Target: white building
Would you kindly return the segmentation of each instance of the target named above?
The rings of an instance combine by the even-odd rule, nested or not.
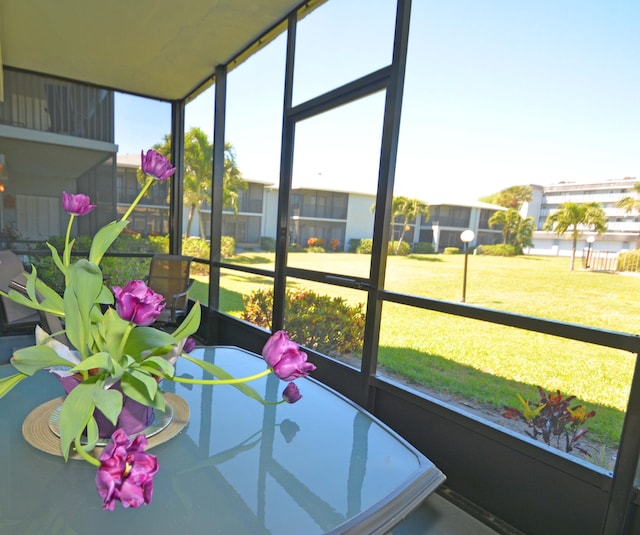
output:
[[[532,185],[533,197],[531,202],[525,204],[520,212],[523,217],[533,216],[536,226],[534,237],[534,247],[527,252],[531,254],[569,256],[572,248],[572,240],[569,232],[560,237],[550,231],[542,230],[547,217],[563,203],[571,202],[579,204],[594,202],[600,203],[607,217],[607,231],[601,235],[584,228],[577,245],[578,251],[586,250],[588,246],[587,238],[593,237],[593,251],[616,253],[625,250],[634,249],[640,236],[640,215],[637,211],[627,212],[616,204],[625,197],[637,197],[634,187],[637,179],[628,177],[623,179],[586,183],[569,182],[546,186]]]

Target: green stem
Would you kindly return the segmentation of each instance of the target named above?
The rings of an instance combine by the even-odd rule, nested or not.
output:
[[[124,348],[128,339],[128,337],[134,327],[133,323],[129,322],[125,331],[121,339],[119,348],[118,349],[117,360],[120,360],[124,352]]]
[[[74,443],[76,450],[81,457],[89,463],[97,467],[102,466],[99,460],[89,455],[85,450],[80,442],[81,434],[78,434],[74,440]]]
[[[74,214],[70,214],[69,220],[66,232],[65,239],[65,243],[64,256],[63,261],[65,266],[68,267],[70,262],[71,250],[70,252],[69,245],[70,235],[72,226],[75,216]]]
[[[203,379],[192,379],[177,377],[172,377],[164,376],[164,378],[180,383],[211,385],[228,385],[244,383],[255,380],[268,375],[272,372],[271,368],[267,368],[267,369],[259,373],[241,378],[223,379],[213,379],[209,380]]]
[[[156,179],[152,177],[148,177],[146,182],[138,195],[135,200],[131,204],[125,214],[122,216],[121,221],[128,220],[128,217],[144,195],[145,195],[153,183]]]

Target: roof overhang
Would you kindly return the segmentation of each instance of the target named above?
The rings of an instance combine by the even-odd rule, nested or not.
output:
[[[189,0],[183,3],[172,0],[111,0],[107,2],[92,0],[81,2],[74,0],[31,0],[0,3],[0,64],[20,69],[54,76],[163,100],[180,100],[211,79],[217,65],[225,65],[248,49],[261,37],[272,38],[285,29],[285,17],[300,5],[317,7],[323,1],[302,2],[298,0]]]

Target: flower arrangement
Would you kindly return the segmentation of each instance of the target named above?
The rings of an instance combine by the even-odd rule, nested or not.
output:
[[[59,421],[60,451],[66,462],[73,448],[84,459],[97,467],[96,485],[105,510],[113,510],[117,500],[125,507],[137,507],[152,502],[153,478],[159,467],[156,457],[146,452],[147,438],[143,433],[131,438],[124,429],[130,417],[128,405],[133,404],[147,410],[164,410],[165,400],[159,384],[162,379],[186,383],[240,385],[244,393],[266,404],[254,389],[242,384],[273,372],[281,379],[288,382],[280,402],[294,403],[302,397],[293,380],[307,375],[316,368],[284,331],[275,332],[264,346],[263,355],[268,367],[260,374],[236,379],[218,367],[187,355],[195,345],[192,335],[200,324],[200,307],[197,302],[181,324],[171,333],[151,327],[165,306],[164,297],[147,287],[143,281],[131,281],[124,286],[110,288],[104,284],[100,263],[108,248],[125,229],[131,212],[155,182],[167,180],[176,171],[166,158],[153,150],[141,154],[141,168],[147,178],[139,194],[120,220],[112,222],[99,229],[92,241],[88,257],[71,262],[71,252],[74,242],[70,237],[74,218],[86,215],[95,208],[87,195],[63,193],[62,204],[69,217],[62,254],[48,243],[54,263],[65,278],[64,295],[60,295],[39,279],[35,267],[26,276],[26,296],[14,290],[2,294],[19,303],[61,318],[64,323],[63,331],[50,334],[36,328],[36,345],[15,351],[10,361],[17,373],[0,380],[0,399],[22,381],[41,370],[47,370],[57,376],[67,393],[60,411]],[[174,365],[180,356],[200,366],[215,379],[199,380],[175,376]],[[112,426],[111,439],[97,459],[93,452],[100,437],[99,423],[102,419]],[[72,348],[54,338],[62,333],[66,334]]]

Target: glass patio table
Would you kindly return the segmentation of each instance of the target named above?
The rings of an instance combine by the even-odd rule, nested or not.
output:
[[[258,534],[265,533],[385,533],[412,511],[444,480],[444,475],[424,456],[364,410],[310,377],[296,381],[304,398],[295,404],[263,405],[231,385],[203,386],[163,382],[164,391],[175,393],[188,403],[191,415],[185,428],[176,436],[149,451],[157,456],[161,467],[154,479],[153,503],[138,509],[124,509],[118,502],[114,512],[104,511],[94,484],[96,469],[84,461],[71,460],[67,463],[60,457],[38,450],[26,442],[21,431],[23,420],[35,407],[63,394],[55,378],[44,371],[17,386],[0,403],[0,533],[184,533]],[[261,372],[266,365],[260,357],[235,347],[197,347],[190,355],[213,362],[236,377]],[[269,401],[278,401],[285,384],[272,374],[249,384]],[[175,374],[188,377],[210,378],[198,367],[180,358]],[[0,376],[10,375],[14,368],[0,365]]]

